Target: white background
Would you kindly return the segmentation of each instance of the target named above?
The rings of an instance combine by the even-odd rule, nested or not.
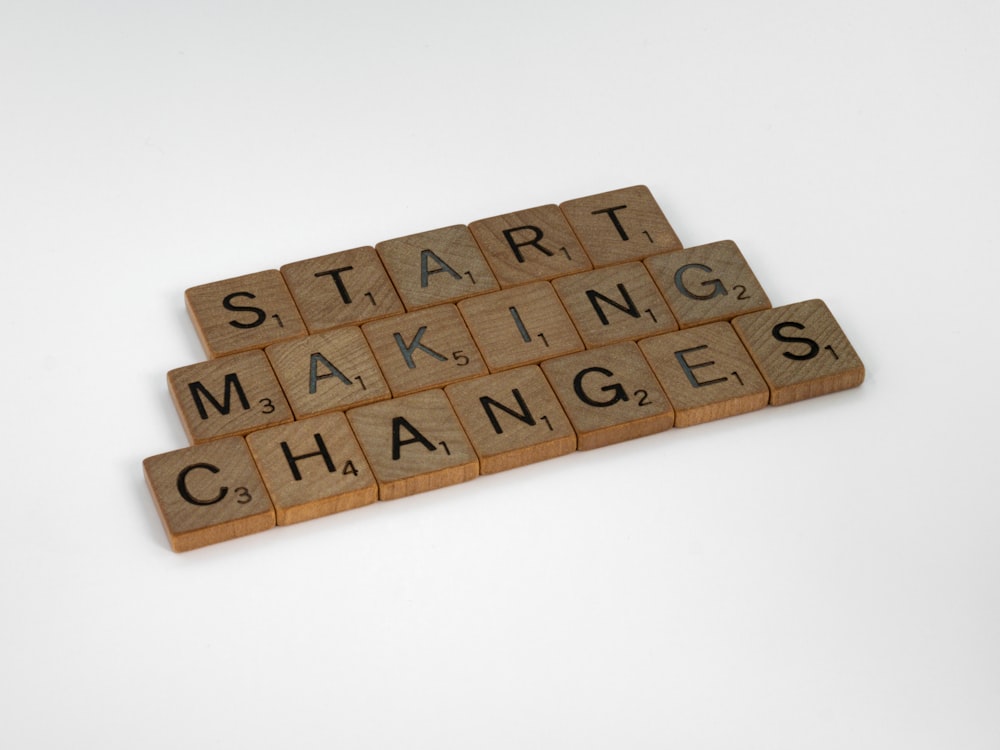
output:
[[[1000,511],[996,455],[1000,196],[1000,7],[994,2],[554,2],[494,3],[7,2],[0,6],[0,195],[3,475],[0,557],[0,742],[4,747],[679,748],[997,748],[1000,744]],[[186,444],[165,385],[165,371],[205,358],[183,307],[184,288],[407,234],[639,183],[648,184],[686,246],[734,238],[776,306],[819,296],[829,304],[868,368],[867,383],[852,391],[627,443],[178,555],[171,552],[142,479],[141,459]]]

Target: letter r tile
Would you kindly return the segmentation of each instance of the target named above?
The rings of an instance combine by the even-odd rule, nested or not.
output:
[[[310,332],[314,333],[349,324],[356,324],[404,312],[404,308],[374,248],[366,246],[283,265],[281,271]]]
[[[206,354],[212,358],[263,347],[272,343],[305,335],[306,328],[281,274],[276,270],[269,270],[189,288],[185,293],[186,306]]]
[[[639,185],[563,202],[560,206],[595,266],[600,267],[631,260],[639,260],[653,254],[680,250],[682,246],[673,229],[647,187]]]
[[[189,440],[195,445],[219,438],[245,434],[260,428],[291,421],[293,416],[279,383],[263,351],[254,350],[173,369],[167,373],[168,387]]]
[[[479,464],[474,450],[444,392],[438,388],[349,410],[346,414],[378,482],[380,500],[391,500],[473,479],[479,475]]]
[[[822,300],[815,299],[737,317],[731,323],[768,384],[771,405],[780,405],[858,386],[864,381],[865,371],[863,364],[838,323]]]
[[[673,427],[674,412],[657,379],[635,343],[626,341],[541,362],[541,367],[565,410],[578,436],[578,450],[586,450],[652,434]]]
[[[376,249],[407,309],[411,311],[500,289],[491,269],[466,225],[456,225],[377,243]]]
[[[556,205],[546,205],[476,221],[469,224],[469,228],[491,267],[501,287],[505,288],[534,281],[551,279],[565,274],[592,268],[592,264],[563,214]]]
[[[272,528],[275,524],[275,514],[268,494],[243,438],[231,437],[150,457],[143,461],[144,476],[171,546],[175,552],[186,551]]]

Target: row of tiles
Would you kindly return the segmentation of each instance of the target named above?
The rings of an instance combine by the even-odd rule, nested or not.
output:
[[[683,427],[860,385],[865,367],[824,303],[818,299],[740,316],[729,322],[718,322],[581,351],[407,395],[292,422],[290,413],[271,426],[243,427],[240,435],[219,438],[145,460],[146,478],[173,548],[180,552],[282,524],[299,522],[373,502],[402,497],[578,450],[590,449],[676,427]],[[239,392],[243,407],[259,396],[240,386],[211,404],[238,413],[233,393]]]

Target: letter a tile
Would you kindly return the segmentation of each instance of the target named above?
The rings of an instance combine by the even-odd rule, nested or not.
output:
[[[246,434],[256,429],[291,421],[294,417],[264,352],[255,350],[186,366],[169,371],[167,377],[169,390],[189,440],[196,444],[223,437]]]
[[[474,479],[479,473],[478,458],[443,390],[436,389],[352,409],[347,412],[347,417],[361,445],[378,482],[380,500],[390,500]]]
[[[576,450],[576,435],[558,400],[540,369],[532,365],[450,385],[445,390],[479,457],[482,474],[489,474],[560,456]]]
[[[271,497],[278,525],[288,525],[355,508],[378,501],[378,490],[374,477],[344,414],[336,412],[255,432],[247,436],[247,442]]]
[[[560,206],[595,266],[599,267],[631,260],[639,260],[652,254],[679,250],[683,247],[647,186],[639,185],[563,202]]]
[[[673,425],[674,415],[672,407],[648,364],[635,343],[629,341],[568,355],[541,363],[541,367],[564,408],[577,434],[579,450],[592,449],[666,430]]]
[[[151,457],[143,461],[144,475],[172,549],[178,553],[272,528],[275,524],[275,514],[268,494],[242,437],[232,437]]]
[[[769,391],[748,353],[728,322],[720,322],[651,337],[637,343],[666,392],[675,412],[675,427],[686,427],[763,408],[768,405]]]
[[[731,323],[769,386],[771,405],[780,405],[858,386],[864,381],[865,371],[863,364],[823,300],[816,299],[737,317]]]

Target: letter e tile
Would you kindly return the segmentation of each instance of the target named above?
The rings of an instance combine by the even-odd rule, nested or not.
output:
[[[647,186],[639,185],[563,202],[560,206],[595,266],[599,267],[631,260],[638,260],[653,254],[679,250],[683,247]]]
[[[781,405],[858,386],[863,382],[865,374],[864,365],[823,300],[815,299],[738,317],[732,321],[733,326],[769,386],[771,405]]]
[[[570,419],[578,437],[578,450],[587,450],[648,435],[668,429],[674,424],[673,410],[657,379],[635,343],[628,341],[564,356],[541,363],[541,367]]]
[[[172,549],[176,552],[186,551],[272,528],[275,524],[275,516],[271,501],[243,438],[233,437],[150,457],[143,461],[144,475]]]
[[[189,288],[184,294],[188,311],[205,352],[212,358],[263,347],[272,343],[305,335],[306,329],[282,276],[277,270],[269,270]]]
[[[348,410],[347,417],[378,481],[380,500],[391,500],[474,479],[479,473],[478,458],[443,390],[435,389]]]
[[[684,427],[764,408],[769,400],[768,387],[729,323],[724,321],[651,337],[637,343],[666,392],[675,412],[675,426]]]
[[[481,474],[489,474],[560,456],[576,451],[576,435],[558,400],[540,369],[535,364],[447,386],[445,391],[455,410],[479,457]]]
[[[255,432],[247,436],[247,442],[271,497],[278,525],[289,525],[373,503],[378,499],[377,483],[343,412],[335,412]]]

